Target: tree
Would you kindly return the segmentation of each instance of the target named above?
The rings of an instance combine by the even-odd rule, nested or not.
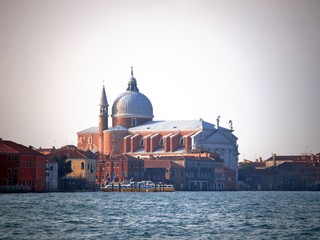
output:
[[[52,162],[58,162],[58,179],[65,178],[67,174],[73,172],[71,165],[71,160],[67,161],[66,162],[67,158],[66,156],[54,156],[49,160]]]

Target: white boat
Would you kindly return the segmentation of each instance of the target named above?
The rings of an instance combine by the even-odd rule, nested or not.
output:
[[[114,182],[110,183],[104,187],[101,188],[102,191],[111,192],[173,192],[174,190],[174,186],[169,184],[164,184],[162,183],[156,184],[151,181],[143,181],[137,182],[131,181],[129,182],[124,182],[120,183]]]

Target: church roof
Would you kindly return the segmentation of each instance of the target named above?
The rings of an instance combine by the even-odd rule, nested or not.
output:
[[[128,129],[120,125],[117,125],[108,129],[104,130],[104,132],[107,131],[127,131]]]
[[[151,103],[149,99],[143,94],[137,91],[126,91],[118,96],[114,102],[112,108],[112,117],[120,117],[141,118],[153,118],[153,108]]]
[[[130,128],[129,127],[129,131],[159,131],[186,130],[213,130],[215,129],[213,124],[206,122],[201,119],[199,120],[190,120],[170,121],[149,121],[141,125]]]
[[[90,133],[98,133],[99,128],[97,127],[91,127],[89,128],[88,128],[84,130],[78,132],[77,134]]]

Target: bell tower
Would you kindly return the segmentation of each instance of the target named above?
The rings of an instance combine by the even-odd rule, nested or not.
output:
[[[104,142],[103,131],[107,129],[108,129],[108,104],[105,90],[105,86],[103,85],[102,93],[101,95],[99,107],[100,108],[99,121],[99,153],[102,154],[104,149],[103,150]]]

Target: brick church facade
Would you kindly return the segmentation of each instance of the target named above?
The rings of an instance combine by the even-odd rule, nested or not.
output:
[[[207,153],[207,156],[211,156],[212,160],[216,158],[222,159],[226,168],[234,172],[236,181],[238,169],[238,154],[237,138],[233,133],[232,124],[229,129],[219,126],[219,121],[217,118],[217,126],[202,119],[198,120],[166,121],[157,121],[153,120],[153,108],[149,99],[139,91],[136,80],[133,75],[133,71],[131,68],[131,76],[126,91],[118,96],[113,103],[110,114],[113,126],[109,127],[109,106],[104,85],[103,87],[100,102],[99,126],[86,129],[77,133],[78,135],[78,148],[84,150],[89,150],[100,153],[100,162],[106,162],[110,156],[119,156],[114,159],[121,159],[120,155],[129,156],[144,160],[156,161],[159,158],[177,156],[190,156],[199,157],[201,153]],[[108,172],[101,174],[102,169],[106,169],[106,166],[101,166],[97,171],[96,182],[101,186],[102,177],[111,176],[116,173]],[[120,176],[129,176],[124,170]],[[129,163],[133,159],[123,161]]]

